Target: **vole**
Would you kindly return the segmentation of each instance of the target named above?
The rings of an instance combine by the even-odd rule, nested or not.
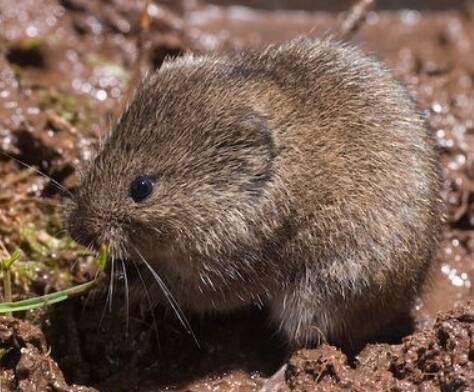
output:
[[[135,262],[169,289],[164,296],[158,289],[151,294],[159,303],[170,297],[172,306],[196,313],[224,312],[254,304],[265,305],[274,323],[293,347],[312,346],[324,340],[338,344],[356,344],[383,330],[390,322],[409,311],[428,274],[439,228],[441,212],[438,158],[434,141],[418,109],[404,87],[380,63],[353,46],[328,39],[298,38],[286,43],[232,55],[189,55],[167,62],[143,82],[100,148],[85,175],[67,215],[67,225],[73,238],[86,245],[106,243],[113,258]]]

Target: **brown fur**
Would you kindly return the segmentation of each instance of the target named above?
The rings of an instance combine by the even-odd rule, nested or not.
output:
[[[73,236],[84,243],[107,241],[115,257],[139,260],[136,247],[164,280],[179,304],[194,312],[224,311],[253,303],[268,305],[274,321],[296,346],[315,344],[322,337],[341,344],[356,343],[380,331],[389,322],[408,311],[425,278],[435,246],[440,218],[438,159],[432,139],[407,91],[377,62],[353,47],[326,40],[301,39],[232,57],[188,56],[168,63],[145,81],[105,142],[82,183],[75,206],[69,211],[68,224]],[[155,178],[154,194],[137,204],[128,195],[129,183],[141,173]]]

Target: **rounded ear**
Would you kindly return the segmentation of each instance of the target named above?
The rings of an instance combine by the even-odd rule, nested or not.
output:
[[[273,132],[267,119],[258,113],[253,112],[244,117],[243,121],[239,125],[239,131],[242,133],[243,145],[248,144],[249,146],[248,150],[244,147],[242,152],[245,154],[248,170],[250,177],[249,186],[247,190],[256,190],[271,178],[272,172],[273,161],[276,155],[276,150],[273,136]]]

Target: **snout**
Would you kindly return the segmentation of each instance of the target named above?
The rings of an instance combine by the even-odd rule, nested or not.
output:
[[[92,230],[93,225],[89,221],[86,217],[80,214],[79,211],[75,211],[68,216],[67,215],[66,223],[66,227],[71,237],[78,243],[86,247],[90,247],[98,249],[100,242],[97,233]]]
[[[124,253],[125,234],[121,225],[113,219],[97,216],[91,216],[83,209],[78,208],[67,217],[66,224],[67,229],[72,238],[77,242],[82,245],[89,248],[99,249],[101,244],[105,244],[111,254],[115,254],[118,257],[122,257]]]

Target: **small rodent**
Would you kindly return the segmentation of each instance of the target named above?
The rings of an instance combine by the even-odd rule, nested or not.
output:
[[[107,243],[113,258],[133,260],[143,268],[146,259],[183,309],[199,313],[231,310],[251,304],[266,305],[273,320],[294,348],[316,344],[322,340],[350,346],[371,337],[410,309],[428,273],[437,240],[441,217],[439,164],[435,143],[420,113],[405,89],[381,64],[352,46],[327,39],[299,38],[286,43],[233,55],[189,55],[165,62],[161,68],[145,80],[103,144],[84,177],[66,217],[71,235],[82,244]],[[152,293],[158,303],[165,297],[157,290]]]

